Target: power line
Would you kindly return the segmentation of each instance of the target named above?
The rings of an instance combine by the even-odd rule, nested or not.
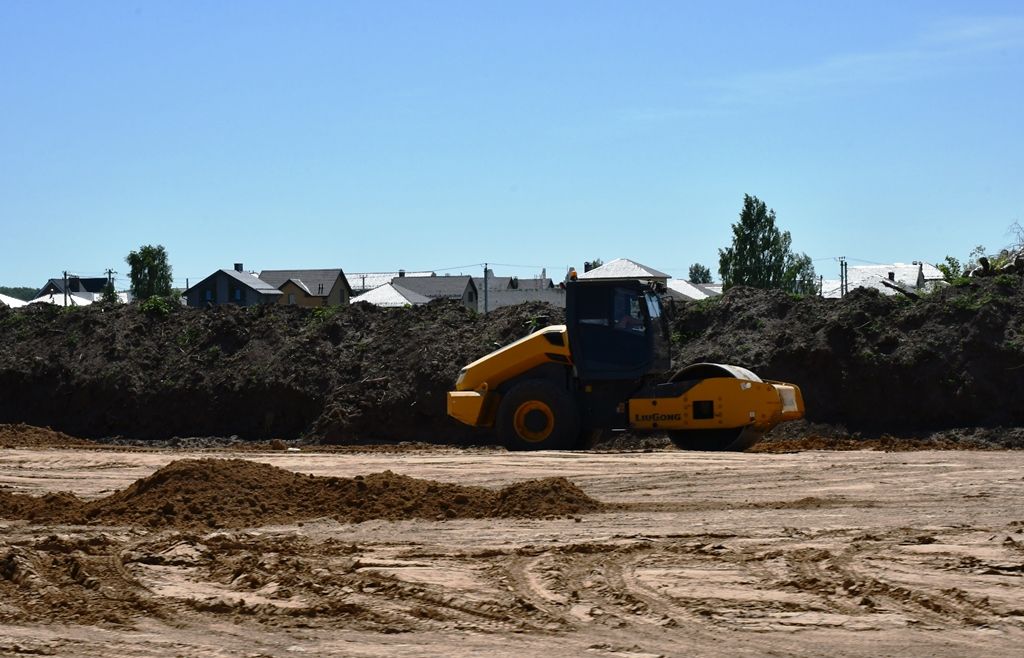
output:
[[[889,265],[889,263],[884,263],[863,259],[852,257],[847,257],[847,260],[851,260],[863,263],[874,265]]]
[[[538,269],[542,268],[546,268],[549,266],[541,265],[533,265],[517,264],[495,263],[491,263],[491,265],[495,265],[503,267],[531,268]]]
[[[473,267],[481,267],[485,264],[482,262],[478,262],[480,263],[476,263],[465,265],[457,266],[441,268],[429,268],[429,271],[442,272],[446,271],[450,271],[458,269],[467,269]]]

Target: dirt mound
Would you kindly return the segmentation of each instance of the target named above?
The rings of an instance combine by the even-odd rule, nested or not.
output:
[[[1024,427],[1024,307],[1024,278],[1012,274],[990,279],[969,279],[916,300],[885,296],[872,289],[856,289],[842,299],[796,298],[781,292],[738,288],[714,299],[677,305],[672,323],[677,343],[676,360],[679,364],[706,361],[743,364],[765,379],[789,381],[801,385],[809,421],[843,426],[852,433],[909,434],[969,427]]]
[[[350,478],[308,476],[265,464],[239,459],[177,460],[123,490],[101,499],[87,502],[65,493],[36,497],[0,491],[0,515],[39,522],[117,525],[143,525],[153,527],[245,527],[288,523],[326,517],[344,521],[360,522],[370,519],[433,519],[568,516],[601,510],[603,506],[562,477],[518,483],[497,491],[479,487],[461,486],[403,476],[389,471]]]
[[[446,417],[446,394],[463,365],[542,326],[563,321],[563,311],[538,302],[505,308],[483,316],[453,302],[440,301],[409,309],[383,309],[366,304],[316,309],[279,306],[220,306],[209,309],[176,308],[166,315],[144,312],[139,305],[93,306],[65,310],[45,304],[15,310],[0,307],[0,388],[0,422],[23,422],[54,427],[78,436],[168,440],[174,437],[236,436],[245,440],[297,439],[343,443],[379,441],[479,442],[480,434]]]
[[[176,437],[238,437],[246,441],[276,439],[339,444],[410,441],[467,445],[490,438],[446,417],[446,395],[463,365],[542,326],[563,321],[563,312],[543,303],[523,304],[480,316],[452,302],[440,301],[409,309],[383,309],[363,304],[321,310],[276,306],[175,309],[164,315],[144,312],[139,305],[61,309],[46,305],[0,310],[0,391],[0,422],[27,422],[91,438],[117,436],[164,441]],[[915,301],[858,288],[843,299],[797,298],[780,292],[738,288],[706,301],[676,304],[670,311],[676,366],[702,361],[742,364],[767,379],[790,381],[802,386],[809,421],[845,427],[850,433],[907,435],[959,428],[1024,427],[1024,280],[1016,274],[966,280]]]
[[[512,484],[498,492],[494,516],[509,517],[562,516],[569,514],[595,512],[602,508],[602,504],[589,497],[573,483],[563,477],[554,477]]]
[[[92,441],[76,438],[49,428],[37,427],[21,423],[18,424],[0,424],[0,448],[6,448],[29,447],[33,448],[52,447],[78,447],[96,444]]]

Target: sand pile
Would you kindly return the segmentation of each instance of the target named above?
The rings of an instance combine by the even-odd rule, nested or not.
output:
[[[66,447],[96,445],[92,441],[81,439],[47,428],[31,426],[23,423],[17,424],[0,424],[0,448],[6,448],[29,447],[33,448],[50,447]]]
[[[359,522],[370,519],[432,519],[566,516],[602,510],[603,505],[563,478],[551,478],[515,484],[497,491],[479,487],[469,487],[413,478],[388,471],[350,478],[320,477],[299,474],[273,466],[239,459],[178,460],[123,490],[102,499],[87,502],[65,493],[36,497],[0,491],[0,517],[28,519],[36,522],[117,525],[143,525],[151,527],[245,527],[294,522],[326,517],[348,522]]]

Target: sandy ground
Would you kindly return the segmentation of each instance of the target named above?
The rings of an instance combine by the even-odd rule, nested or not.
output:
[[[1024,452],[806,452],[791,454],[727,454],[660,452],[510,454],[499,451],[422,450],[405,453],[307,453],[0,449],[0,486],[37,495],[66,490],[93,499],[126,487],[177,458],[219,456],[253,459],[303,473],[349,477],[385,470],[452,483],[497,487],[532,478],[564,475],[596,499],[617,504],[613,511],[570,518],[341,522],[316,518],[292,525],[206,532],[122,527],[33,525],[24,521],[0,521],[0,654],[104,656],[465,656],[854,655],[1019,655],[1024,637]]]

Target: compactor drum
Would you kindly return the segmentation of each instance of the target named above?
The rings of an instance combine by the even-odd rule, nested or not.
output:
[[[698,450],[741,450],[751,446],[778,423],[803,417],[804,406],[799,388],[792,384],[761,380],[757,375],[739,366],[705,363],[688,365],[664,382],[656,377],[670,368],[669,334],[656,290],[637,281],[574,281],[566,284],[566,324],[543,328],[464,367],[448,400],[448,414],[466,424],[494,429],[511,449],[570,449],[586,447],[595,437],[617,430],[665,433],[680,448]]]

